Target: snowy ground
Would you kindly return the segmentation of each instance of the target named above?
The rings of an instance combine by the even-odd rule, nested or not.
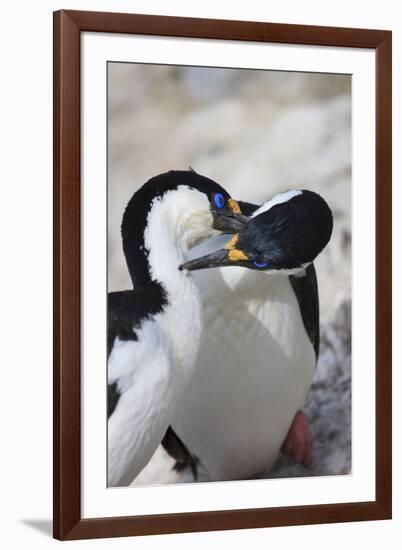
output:
[[[109,231],[109,290],[118,290],[131,287],[121,249],[119,228],[124,207],[131,194],[153,175],[171,169],[185,169],[189,166],[219,182],[236,198],[260,203],[277,192],[292,188],[306,188],[319,192],[329,203],[334,213],[334,232],[330,244],[316,262],[320,291],[322,340],[320,356],[313,385],[304,408],[312,427],[314,442],[313,466],[308,470],[280,457],[268,477],[349,473],[351,460],[350,437],[350,394],[351,358],[350,354],[351,180],[351,133],[350,77],[342,75],[323,75],[253,71],[222,70],[119,64],[109,64],[109,161],[108,165]],[[158,451],[135,483],[170,483],[190,480],[189,474],[172,472],[172,462],[162,449]]]

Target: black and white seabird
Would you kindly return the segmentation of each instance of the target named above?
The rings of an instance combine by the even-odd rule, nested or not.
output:
[[[186,262],[182,268],[193,271],[210,267],[219,268],[192,273],[201,293],[204,321],[199,350],[193,374],[176,407],[164,446],[181,463],[197,461],[199,470],[207,479],[218,480],[243,479],[257,476],[271,469],[285,440],[288,452],[293,452],[300,461],[308,462],[307,450],[298,448],[297,436],[307,437],[305,422],[298,412],[304,402],[311,383],[319,348],[319,310],[317,280],[313,261],[330,240],[333,224],[332,213],[325,201],[317,194],[304,190],[292,190],[276,196],[259,208],[251,204],[239,203],[243,213],[251,216],[250,221],[220,250]],[[173,443],[175,433],[187,451],[187,457],[175,455]],[[192,251],[193,256],[211,251],[211,241]]]
[[[133,195],[124,212],[121,229],[124,253],[134,289],[108,294],[108,486],[128,485],[133,480],[149,460],[169,426],[170,412],[193,370],[200,337],[202,308],[197,287],[192,277],[178,269],[190,247],[217,233],[220,225],[236,227],[237,219],[242,219],[238,205],[219,184],[192,171],[171,171],[151,179]]]

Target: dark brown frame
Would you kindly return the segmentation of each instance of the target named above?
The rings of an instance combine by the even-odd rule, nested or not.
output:
[[[203,531],[384,519],[391,518],[392,509],[391,372],[391,83],[392,35],[390,31],[307,26],[253,22],[62,10],[54,13],[54,342],[54,537],[64,540],[73,539]],[[168,36],[365,48],[375,49],[376,65],[376,497],[375,501],[332,504],[124,517],[82,519],[80,505],[80,204],[80,34],[85,31]]]

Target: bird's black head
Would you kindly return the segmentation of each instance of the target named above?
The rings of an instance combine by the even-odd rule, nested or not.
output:
[[[206,256],[185,263],[182,267],[190,270],[226,266],[240,266],[262,271],[291,274],[299,271],[312,262],[328,243],[332,233],[333,223],[332,213],[328,205],[320,195],[307,190],[297,191],[283,193],[275,197],[256,210],[249,222],[226,244],[225,248]]]
[[[232,199],[225,189],[213,180],[189,170],[190,171],[172,171],[153,177],[134,194],[128,203],[124,213],[121,225],[123,248],[131,277],[135,286],[142,286],[152,279],[149,267],[151,249],[158,250],[158,258],[154,260],[160,265],[169,260],[169,246],[165,248],[163,257],[159,251],[161,239],[166,237],[167,242],[172,242],[176,245],[189,248],[218,232],[233,232],[243,225],[246,218],[241,214],[239,204]]]

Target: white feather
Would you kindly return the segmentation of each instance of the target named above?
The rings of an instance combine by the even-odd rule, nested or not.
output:
[[[174,374],[171,367],[175,364],[171,360],[169,343],[156,322],[147,321],[138,333],[139,341],[119,341],[111,353],[108,364],[109,368],[109,384],[118,381],[118,389],[122,393],[115,410],[108,421],[108,482],[109,486],[127,485],[134,479],[145,465],[163,436],[168,412],[171,401],[171,391]]]
[[[276,195],[271,199],[267,201],[259,208],[256,211],[255,210],[251,216],[253,218],[267,211],[277,204],[281,204],[289,201],[294,197],[302,194],[302,190],[290,190]]]
[[[173,416],[172,427],[187,446],[199,459],[210,480],[243,479],[259,474],[271,467],[276,458],[294,415],[303,403],[310,386],[315,364],[314,350],[307,336],[296,297],[287,276],[270,274],[236,267],[195,271],[194,276],[200,289],[204,311],[204,324],[198,356],[193,375],[181,397]],[[210,240],[200,253],[205,254],[212,245]],[[200,256],[199,248],[191,255]]]

